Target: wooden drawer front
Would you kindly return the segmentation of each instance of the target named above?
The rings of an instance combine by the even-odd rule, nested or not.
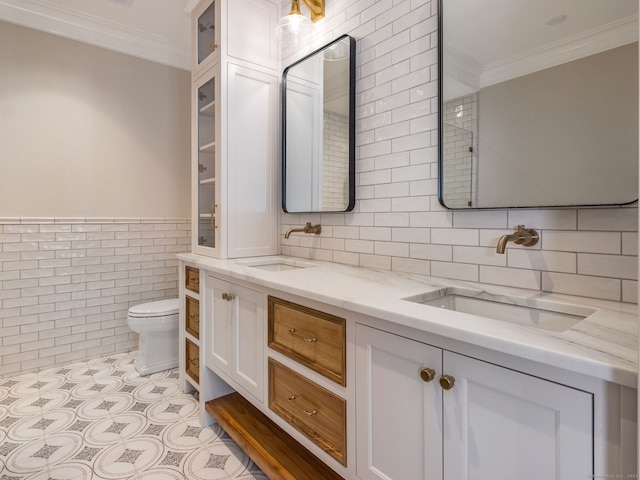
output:
[[[346,401],[342,398],[314,383],[269,357],[269,408],[306,436],[326,452],[346,467]]]
[[[188,339],[186,339],[186,373],[194,380],[199,384],[199,347]]]
[[[195,338],[199,339],[199,301],[188,296],[186,296],[186,310],[185,308],[186,316],[186,331],[195,337]]]
[[[189,266],[185,266],[185,288],[194,292],[195,293],[199,293],[199,269]]]
[[[346,387],[346,380],[345,353],[346,349],[345,332],[346,324],[345,319],[331,315],[283,300],[269,296],[268,301],[268,343],[269,347],[291,358],[323,375],[341,385]]]

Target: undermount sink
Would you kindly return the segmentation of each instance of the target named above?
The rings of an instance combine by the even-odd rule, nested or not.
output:
[[[555,332],[563,332],[573,327],[590,315],[596,312],[595,309],[572,304],[550,302],[541,299],[504,295],[496,295],[481,291],[477,291],[460,288],[446,288],[435,292],[402,299],[404,300],[441,308],[480,316],[523,326]]]
[[[243,265],[250,267],[268,271],[283,271],[307,268],[315,266],[314,264],[307,263],[292,259],[282,259],[275,258],[271,259],[265,259],[253,261],[242,262]]]

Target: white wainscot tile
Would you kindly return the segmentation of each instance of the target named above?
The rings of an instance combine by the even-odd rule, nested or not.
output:
[[[622,301],[632,303],[638,304],[638,281],[624,280],[622,282]]]
[[[391,270],[391,257],[387,256],[377,255],[379,254],[373,255],[362,254],[360,257],[360,267],[386,270]]]
[[[476,282],[479,280],[478,267],[477,265],[466,264],[446,262],[441,262],[433,261],[431,264],[431,276],[439,277]]]
[[[374,218],[375,220],[375,226],[390,227],[402,227],[409,226],[409,213],[376,213]]]
[[[608,255],[590,254],[578,254],[578,274],[616,278],[633,280],[637,280],[638,260],[635,256]]]
[[[397,242],[422,243],[430,243],[430,228],[421,228],[410,227],[406,228],[392,228],[392,241]]]
[[[485,283],[539,290],[541,285],[540,276],[540,272],[529,270],[521,269],[486,266],[480,266],[480,282]]]
[[[457,228],[482,228],[486,229],[493,228],[507,228],[507,211],[457,211],[453,213],[453,226]]]
[[[638,232],[638,211],[637,207],[626,207],[624,208],[583,209],[578,210],[578,228],[582,230],[628,231]]]
[[[508,226],[514,229],[519,225],[524,225],[528,228],[539,230],[575,230],[577,225],[576,216],[577,214],[575,209],[557,210],[510,210],[508,213]]]
[[[394,168],[392,171],[392,179],[394,182],[409,181],[414,181],[420,179],[430,179],[431,177],[429,164],[420,164],[416,165],[398,168]]]
[[[638,255],[638,232],[622,232],[622,255]]]
[[[365,227],[372,226],[374,222],[374,214],[370,212],[368,213],[358,212],[360,213],[353,213],[349,215],[345,216],[345,225],[360,226]]]
[[[350,239],[356,239],[360,238],[360,227],[354,226],[333,226],[333,237],[339,238]],[[324,221],[323,223],[323,233],[324,231]]]
[[[609,278],[567,274],[550,272],[542,272],[542,290],[549,292],[589,297],[617,301],[621,301],[621,280]]]
[[[475,246],[479,245],[479,230],[473,229],[462,229],[454,228],[450,229],[432,228],[431,231],[431,241],[436,244],[459,245],[468,245]]]
[[[577,259],[575,253],[537,250],[522,248],[511,248],[506,251],[507,265],[512,268],[522,268],[535,270],[561,272],[568,273],[576,273],[577,269]]]
[[[399,197],[391,199],[392,211],[395,212],[419,212],[424,211],[428,208],[429,202],[429,196],[411,196],[409,197]]]
[[[360,254],[352,252],[336,251],[333,254],[333,261],[337,263],[347,264],[350,265],[359,266],[360,258]]]
[[[413,258],[409,258],[394,257],[392,260],[392,264],[391,269],[392,271],[426,275],[431,275],[431,262],[427,260],[420,260]]]
[[[389,242],[381,242],[377,241],[375,244],[375,254],[378,255],[388,256],[407,257],[409,256],[409,243]]]
[[[410,163],[410,152],[400,152],[397,153],[376,157],[374,161],[375,167],[376,170],[391,169],[397,169],[401,167],[407,167]]]
[[[361,213],[372,213],[376,217],[382,212],[391,212],[391,199],[381,198],[383,199],[363,199],[358,202],[359,209]]]
[[[452,246],[450,245],[417,244],[410,244],[410,257],[420,259],[442,261],[448,262],[452,261]]]
[[[499,266],[506,266],[506,260],[505,255],[496,254],[495,249],[488,247],[464,246],[453,246],[453,262],[476,264]]]
[[[374,254],[374,242],[365,240],[358,240],[346,239],[345,242],[344,250],[351,252],[363,253],[368,254]]]
[[[577,252],[619,254],[621,251],[621,233],[617,232],[591,232],[582,231],[578,232],[544,231],[542,234],[542,247],[546,250],[571,251]]]
[[[438,212],[412,212],[410,215],[410,227],[437,227],[444,228],[451,227],[453,221],[452,216],[452,212],[446,211],[442,211]]]
[[[383,198],[406,197],[409,195],[409,182],[402,182],[398,183],[391,183],[387,184],[375,185],[374,194],[374,198]]]
[[[360,240],[369,240],[390,241],[392,238],[392,230],[395,230],[390,227],[360,227]]]

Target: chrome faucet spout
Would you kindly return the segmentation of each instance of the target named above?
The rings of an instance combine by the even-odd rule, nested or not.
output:
[[[515,234],[504,235],[499,239],[496,250],[496,253],[504,255],[507,243],[511,241],[524,246],[532,246],[538,243],[539,237],[538,233],[532,229],[526,229],[524,225],[518,225]]]
[[[318,235],[321,233],[321,225],[317,224],[312,226],[310,222],[307,222],[304,227],[296,228],[291,228],[285,233],[284,238],[287,239],[290,237],[291,233],[298,232],[302,232],[308,234],[312,233]]]

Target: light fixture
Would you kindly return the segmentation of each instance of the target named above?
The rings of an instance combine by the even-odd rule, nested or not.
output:
[[[288,15],[280,19],[276,32],[278,39],[282,39],[284,31],[288,31],[292,35],[295,43],[297,43],[297,39],[300,34],[312,27],[312,23],[324,18],[324,0],[296,0],[292,0],[290,11]],[[300,6],[300,1],[310,10],[311,16],[311,20],[301,14]]]

